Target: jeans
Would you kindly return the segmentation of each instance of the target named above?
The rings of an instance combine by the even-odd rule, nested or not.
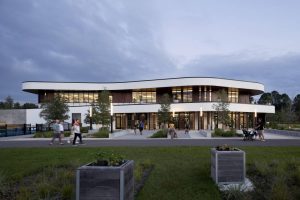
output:
[[[79,137],[81,145],[83,143],[82,140],[82,138],[81,133],[75,133],[73,141],[73,145],[75,145],[75,140],[76,142],[77,137]]]

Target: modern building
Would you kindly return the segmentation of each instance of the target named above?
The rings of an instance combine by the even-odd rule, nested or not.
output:
[[[113,129],[129,129],[133,128],[135,120],[144,120],[145,124],[145,129],[159,129],[157,112],[160,108],[160,102],[164,94],[168,94],[172,98],[171,111],[175,122],[176,128],[183,129],[187,121],[192,129],[213,129],[216,127],[222,127],[218,119],[218,112],[215,111],[214,106],[220,102],[219,94],[221,90],[225,91],[228,99],[230,114],[229,114],[233,122],[233,128],[239,129],[252,127],[258,117],[264,119],[265,113],[275,113],[275,106],[252,104],[251,97],[264,93],[264,85],[260,83],[247,81],[208,77],[182,77],[180,78],[175,78],[148,80],[121,82],[107,82],[103,83],[85,82],[41,82],[31,81],[23,82],[23,91],[29,92],[37,95],[39,104],[53,99],[54,95],[59,95],[65,99],[70,107],[70,117],[69,122],[75,119],[80,119],[84,126],[88,126],[83,120],[87,114],[91,104],[97,101],[99,93],[104,89],[110,92],[112,103],[114,124]],[[34,109],[27,113],[27,123],[45,123],[39,116],[40,109]]]

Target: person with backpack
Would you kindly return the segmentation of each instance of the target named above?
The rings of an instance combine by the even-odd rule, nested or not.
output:
[[[144,122],[141,120],[139,124],[139,127],[140,135],[142,135],[142,132],[144,128]]]
[[[53,131],[53,135],[52,139],[50,143],[50,145],[53,145],[55,138],[58,138],[59,140],[59,142],[62,146],[63,144],[61,140],[61,131],[59,122],[61,122],[57,119],[56,118],[55,122],[52,127]]]

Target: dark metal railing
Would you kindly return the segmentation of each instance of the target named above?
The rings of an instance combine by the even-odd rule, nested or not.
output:
[[[0,137],[6,137],[13,136],[26,135],[33,134],[37,132],[43,132],[50,131],[52,130],[51,126],[52,128],[51,124],[28,124],[0,124]],[[69,123],[64,123],[64,129],[65,131],[69,131],[71,128],[71,124]]]

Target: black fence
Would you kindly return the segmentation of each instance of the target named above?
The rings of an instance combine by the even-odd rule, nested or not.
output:
[[[21,135],[25,135],[32,134],[36,132],[36,128],[30,124],[4,124],[0,125],[0,137],[16,136]]]
[[[54,124],[37,124],[35,125],[36,129],[36,132],[42,132],[51,131],[52,129],[52,125]],[[72,126],[70,123],[64,122],[63,127],[64,127],[64,131],[69,131],[71,130],[71,126]]]
[[[34,124],[36,125],[28,124],[0,124],[0,137],[6,137],[13,136],[26,135],[33,134],[37,132],[42,132],[51,131],[52,129],[52,124]],[[71,128],[71,124],[67,123],[65,123],[63,124],[65,132],[66,131],[69,131]]]

